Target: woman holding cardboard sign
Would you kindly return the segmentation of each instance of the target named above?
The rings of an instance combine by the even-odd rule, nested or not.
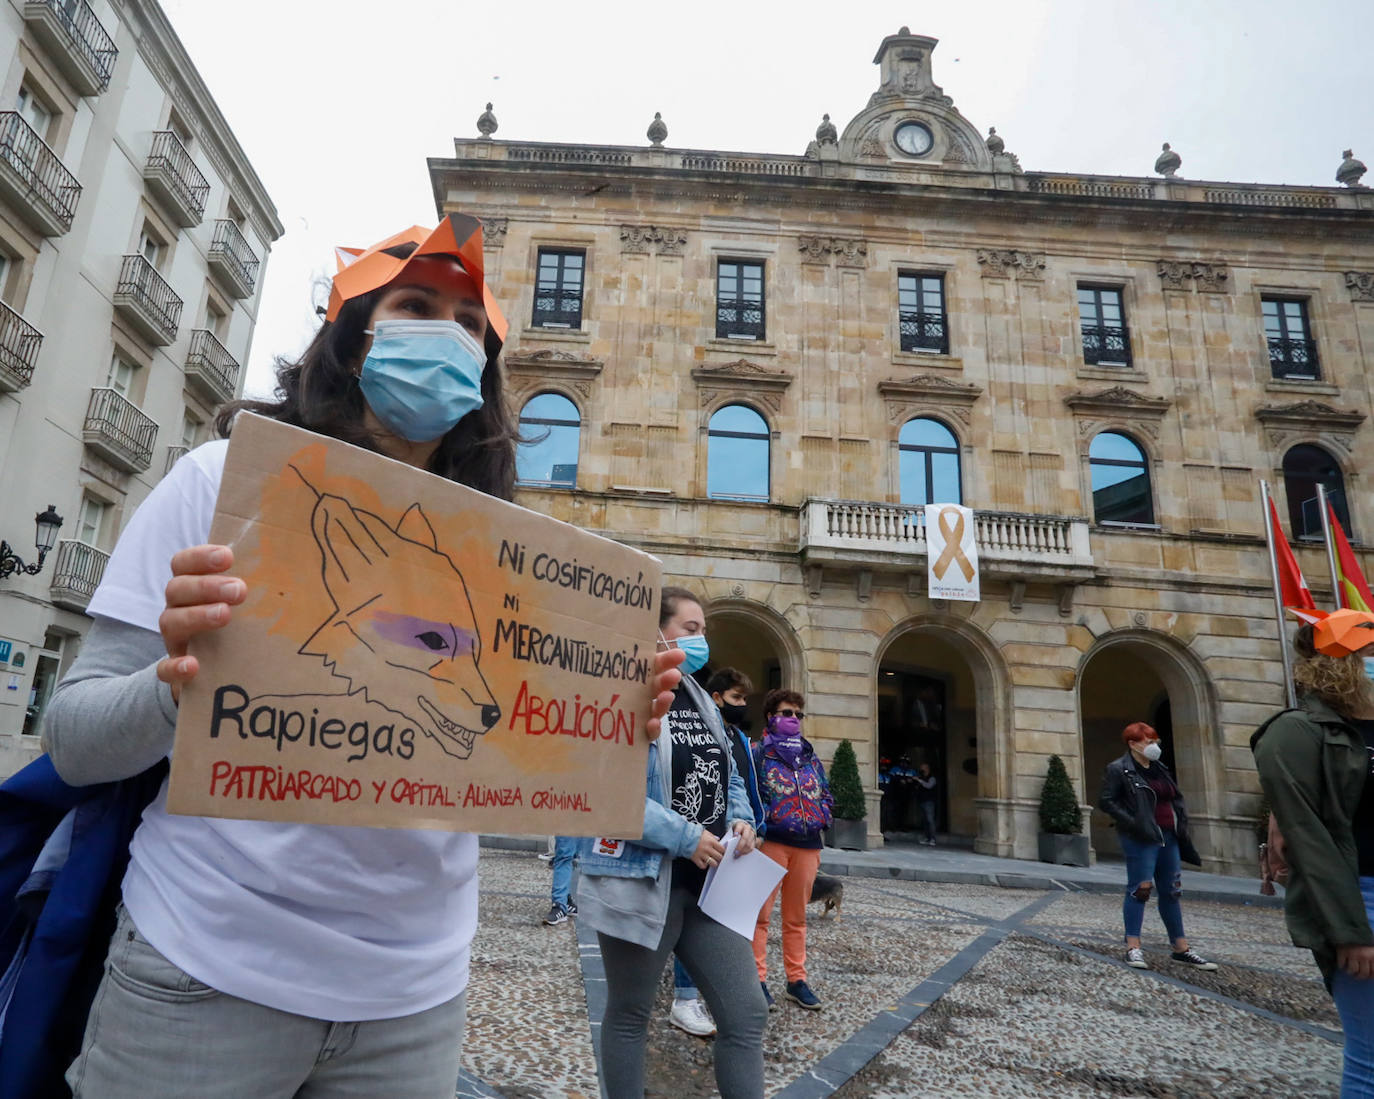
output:
[[[77,1096],[291,1097],[371,1094],[436,1099],[453,1095],[461,1044],[470,948],[477,917],[476,836],[435,831],[364,829],[169,815],[164,784],[133,837],[117,925],[82,1047],[66,1078]],[[498,356],[507,327],[484,281],[480,222],[453,214],[431,232],[415,226],[368,249],[341,252],[325,322],[299,361],[278,368],[278,401],[243,401],[220,414],[219,428],[227,436],[235,412],[246,409],[368,449],[507,500],[513,491],[515,436],[503,396]],[[78,660],[53,699],[44,735],[54,765],[67,782],[79,785],[123,779],[157,764],[171,749],[180,689],[200,670],[187,642],[226,623],[247,594],[227,546],[206,545],[228,444],[221,440],[191,451],[149,494],[120,539],[88,610],[96,619]],[[654,669],[662,693],[652,725],[669,704],[680,655],[664,654]]]
[[[753,812],[718,708],[690,675],[705,665],[709,655],[701,603],[683,588],[664,587],[660,607],[661,646],[685,653],[684,675],[648,757],[644,828],[641,840],[600,839],[584,841],[580,858],[579,913],[581,921],[597,931],[606,974],[608,1002],[602,1025],[602,1064],[606,1090],[611,1099],[638,1099],[644,1092],[645,1045],[651,1008],[668,955],[675,952],[704,996],[717,1025],[714,1065],[717,1086],[724,1099],[760,1099],[763,1093],[762,1035],[768,1011],[756,979],[750,941],[704,914],[696,903],[707,871],[724,857],[727,831],[737,834],[739,855],[754,849]]]

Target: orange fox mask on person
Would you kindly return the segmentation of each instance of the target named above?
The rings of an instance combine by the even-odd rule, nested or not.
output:
[[[1291,613],[1314,626],[1313,646],[1318,652],[1331,657],[1340,658],[1365,648],[1374,643],[1374,613],[1366,612],[1345,608],[1331,612],[1293,608],[1289,607]]]

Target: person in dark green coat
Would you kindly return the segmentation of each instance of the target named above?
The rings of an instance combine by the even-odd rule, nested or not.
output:
[[[1374,1096],[1374,855],[1374,637],[1374,615],[1368,615],[1369,627],[1338,642],[1323,624],[1301,626],[1294,641],[1297,658],[1293,674],[1301,705],[1273,716],[1253,734],[1251,745],[1262,786],[1283,836],[1290,875],[1285,897],[1285,919],[1294,944],[1311,949],[1336,1003],[1346,1037],[1342,1098]],[[1368,634],[1368,643],[1353,651],[1347,646]]]

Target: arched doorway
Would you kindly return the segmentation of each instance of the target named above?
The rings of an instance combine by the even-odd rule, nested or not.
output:
[[[1085,800],[1095,806],[1106,766],[1125,751],[1120,732],[1131,721],[1144,721],[1154,726],[1161,738],[1162,760],[1175,776],[1189,806],[1194,843],[1204,857],[1219,855],[1212,827],[1219,807],[1219,761],[1212,734],[1213,728],[1210,685],[1199,663],[1185,648],[1158,635],[1130,632],[1103,637],[1084,659],[1077,682],[1081,729]],[[1112,822],[1100,811],[1091,812],[1091,838],[1094,849],[1110,858],[1121,853]]]
[[[706,630],[711,652],[708,668],[712,672],[723,667],[733,667],[748,676],[755,687],[749,702],[750,736],[756,738],[762,733],[762,700],[768,690],[782,685],[804,691],[804,678],[799,646],[789,626],[771,610],[742,600],[715,600],[707,607]]]
[[[991,854],[1010,855],[1012,842],[1008,795],[1009,791],[1005,678],[994,648],[976,629],[957,619],[926,620],[907,624],[892,635],[879,654],[874,684],[879,788],[884,792],[880,809],[882,830],[896,842],[913,837],[920,816],[912,784],[903,773],[928,762],[938,782],[937,822],[943,839]]]

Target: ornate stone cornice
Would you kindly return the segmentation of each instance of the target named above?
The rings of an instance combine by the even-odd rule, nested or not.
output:
[[[1267,405],[1257,408],[1254,415],[1262,424],[1271,450],[1282,450],[1292,443],[1315,438],[1342,451],[1349,457],[1355,431],[1366,418],[1364,414],[1355,410],[1341,410],[1317,401],[1310,399],[1286,405]]]
[[[1188,290],[1192,284],[1201,292],[1224,293],[1229,291],[1229,268],[1223,264],[1190,261],[1158,260],[1156,267],[1163,289]]]
[[[983,277],[1009,277],[1014,271],[1018,279],[1031,281],[1041,281],[1046,264],[1045,253],[1021,250],[999,249],[977,249],[977,259]]]
[[[1156,419],[1161,418],[1171,405],[1171,401],[1166,398],[1145,395],[1122,386],[1115,386],[1093,393],[1076,393],[1065,398],[1063,402],[1077,414],[1114,415],[1134,417],[1150,417]]]
[[[699,398],[703,407],[709,407],[721,397],[751,397],[775,413],[780,411],[783,394],[793,381],[793,375],[787,371],[770,369],[742,358],[726,364],[702,366],[692,370],[691,375],[699,390]]]
[[[1374,302],[1374,272],[1366,272],[1346,271],[1344,275],[1346,285],[1350,292],[1352,302]]]
[[[867,267],[868,241],[861,239],[857,239],[803,235],[798,238],[799,248],[804,262],[824,264],[834,260],[841,266],[858,267]]]
[[[661,255],[681,255],[687,242],[687,234],[680,229],[650,225],[632,225],[626,224],[621,226],[620,233],[622,253],[647,254],[651,252]]]
[[[559,388],[572,391],[584,398],[590,398],[594,381],[603,370],[604,362],[587,356],[582,356],[559,349],[539,349],[519,348],[507,353],[503,358],[513,397],[518,397],[541,385],[552,384]]]
[[[1161,419],[1172,403],[1167,398],[1151,397],[1121,386],[1116,386],[1093,393],[1075,393],[1065,398],[1064,402],[1072,411],[1077,421],[1080,438],[1085,440],[1112,426],[1124,424],[1154,440],[1158,440]]]
[[[1262,423],[1292,425],[1308,428],[1331,429],[1351,431],[1365,420],[1365,414],[1356,410],[1340,410],[1321,402],[1310,399],[1286,405],[1267,405],[1257,408],[1254,414]]]
[[[938,375],[928,373],[905,377],[895,377],[879,381],[877,388],[887,407],[888,421],[892,424],[902,423],[923,411],[940,410],[953,416],[967,427],[971,422],[971,406],[985,391],[975,384],[957,382]]]

